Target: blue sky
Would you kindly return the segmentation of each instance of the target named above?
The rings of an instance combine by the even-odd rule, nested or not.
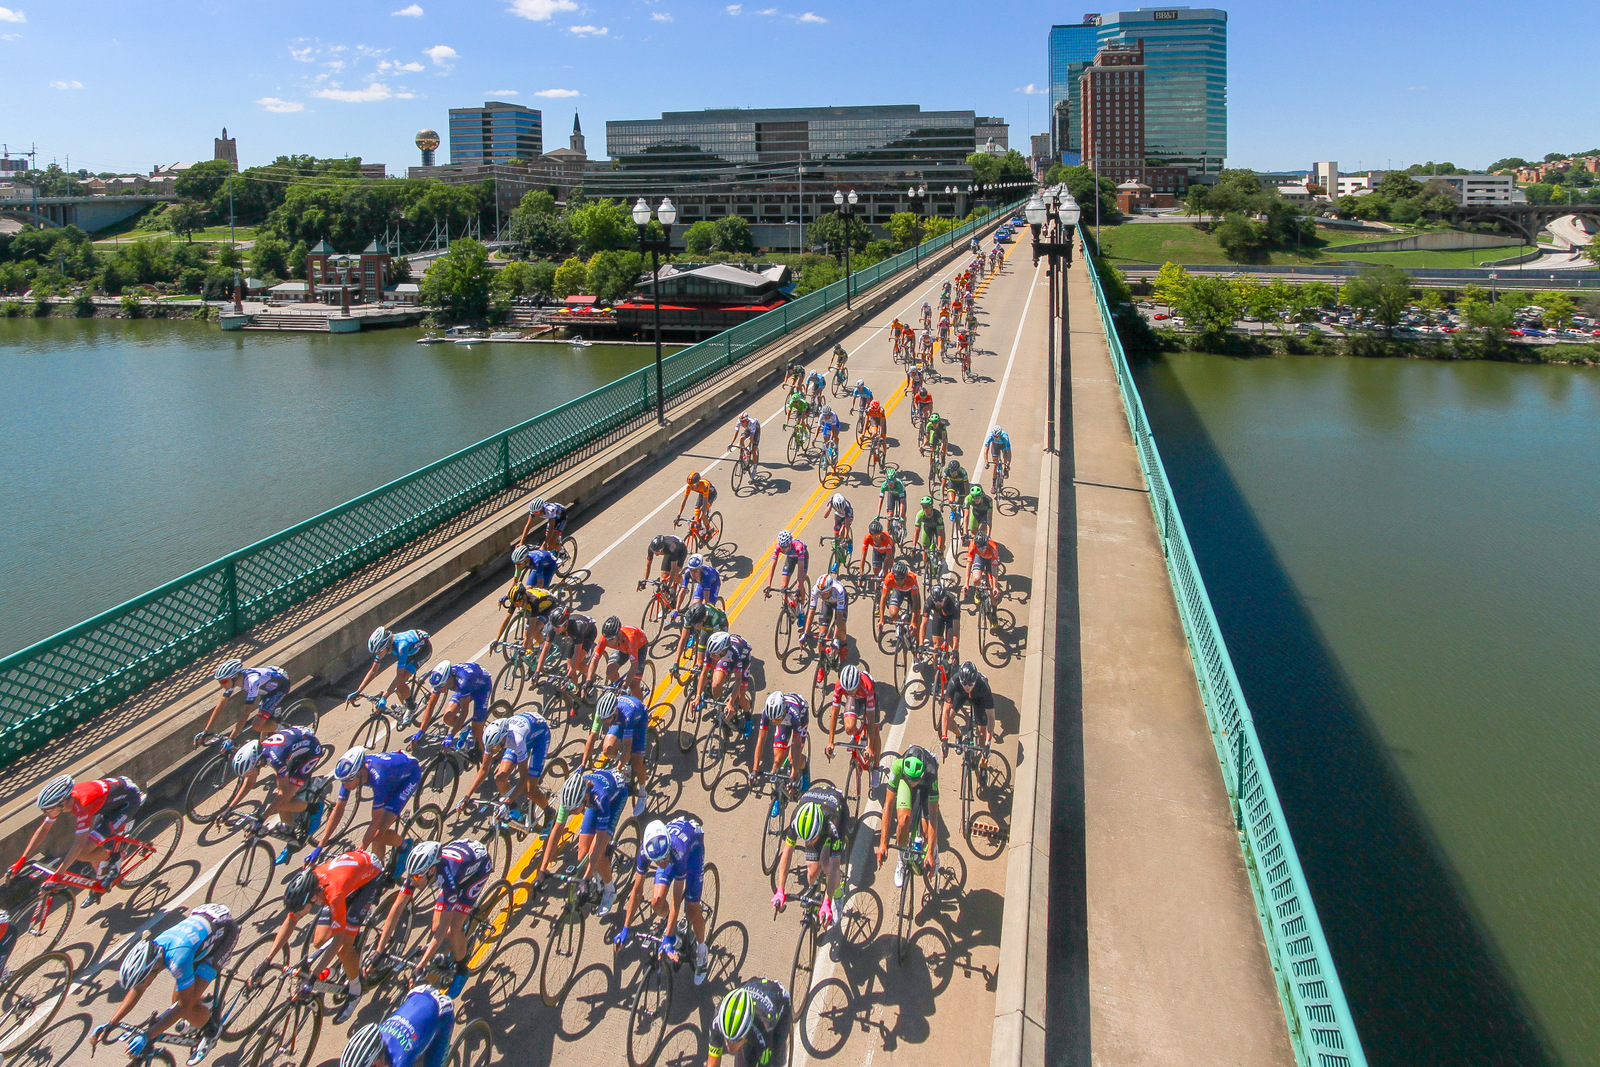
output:
[[[412,135],[424,125],[444,132],[448,107],[474,105],[492,96],[543,108],[546,149],[565,146],[574,107],[582,114],[591,157],[604,153],[604,121],[703,107],[907,103],[1006,116],[1015,146],[1044,127],[1045,37],[1052,21],[1077,21],[1089,4],[922,2],[914,5],[808,0],[762,0],[736,5],[665,0],[280,0],[264,3],[167,0],[144,4],[89,0],[5,0],[0,9],[0,138],[14,150],[36,141],[42,158],[98,170],[147,171],[154,163],[210,158],[212,137],[228,126],[246,166],[292,151],[385,162],[393,172],[417,160]],[[1261,169],[1301,169],[1329,157],[1348,170],[1440,158],[1479,167],[1499,157],[1591,148],[1600,142],[1600,114],[1582,78],[1600,23],[1600,4],[1376,1],[1251,3],[1230,4],[1229,163]],[[1534,56],[1574,40],[1570,83]]]

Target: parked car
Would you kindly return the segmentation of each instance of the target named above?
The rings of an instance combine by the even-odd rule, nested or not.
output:
[[[1156,313],[1151,317],[1155,320],[1165,320],[1169,319],[1169,315],[1165,313]]]

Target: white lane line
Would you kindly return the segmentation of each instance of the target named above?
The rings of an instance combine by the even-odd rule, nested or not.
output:
[[[127,935],[106,951],[98,962],[86,967],[83,973],[74,979],[74,985],[86,985],[93,976],[110,965],[126,948],[146,931],[152,929],[204,886],[208,886],[216,873],[234,850],[229,848],[229,852],[211,868],[195,879],[186,890],[165,906],[135,931]]]

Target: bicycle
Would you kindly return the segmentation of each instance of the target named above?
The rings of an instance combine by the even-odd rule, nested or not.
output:
[[[732,478],[733,488],[737,491],[746,480],[752,482],[756,481],[758,474],[758,468],[754,460],[753,450],[748,442],[740,440],[739,445],[739,454],[733,465]]]
[[[238,776],[233,770],[232,759],[237,744],[226,734],[203,732],[195,734],[195,742],[203,748],[218,750],[201,765],[186,790],[183,808],[186,817],[196,825],[207,825],[214,821],[226,807],[225,803],[213,807],[213,802],[219,797],[225,798],[231,795]],[[303,727],[315,732],[320,723],[321,714],[314,699],[306,697],[289,704],[281,714],[273,713],[272,720],[280,725]]]
[[[835,366],[831,382],[834,396],[843,396],[847,390],[847,381],[848,375],[847,368],[843,363]]]
[[[800,459],[808,454],[810,449],[809,443],[811,431],[808,419],[802,418],[795,423],[787,441],[787,459],[791,465],[797,465]]]
[[[1007,477],[1009,473],[1009,461],[1003,460],[997,460],[993,465],[990,493],[996,500],[1000,497]]]
[[[927,800],[922,789],[914,792],[910,822],[911,837],[905,846],[890,842],[889,849],[900,852],[906,865],[906,871],[899,890],[896,951],[898,961],[903,965],[908,958],[916,915],[938,897],[943,879],[939,868],[929,861],[938,857],[937,843],[925,840],[923,825],[926,817]],[[913,896],[915,884],[920,878],[925,885],[921,908],[914,907]]]
[[[675,964],[662,949],[666,934],[658,929],[641,931],[633,935],[641,944],[645,958],[635,977],[628,1024],[628,1062],[631,1067],[647,1067],[654,1062],[665,1039],[676,971],[695,958],[696,939],[687,917],[681,917],[678,926],[677,948],[678,960]],[[720,877],[715,864],[707,862],[704,867],[701,904],[708,941],[715,928],[715,919],[720,899]]]
[[[808,785],[808,776],[803,774],[801,779],[795,779],[790,772],[792,764],[787,748],[783,756],[772,769],[761,771],[748,778],[751,795],[758,797],[770,794],[771,799],[763,825],[762,844],[762,871],[769,876],[773,873],[782,850],[783,837],[788,828],[787,807]]]
[[[957,344],[957,358],[959,362],[964,380],[970,381],[974,379],[971,366],[971,349],[970,344]]]
[[[355,706],[366,700],[372,702],[373,710],[351,736],[351,745],[364,747],[369,751],[383,751],[388,749],[393,729],[407,729],[417,720],[419,707],[424,705],[426,701],[422,694],[423,679],[419,676],[413,679],[413,695],[411,701],[404,701],[396,697],[392,703],[387,695],[372,696],[357,694],[351,704]]]
[[[886,470],[887,443],[881,432],[870,436],[869,444],[867,472],[869,477],[872,477],[874,469],[881,475]]]
[[[840,574],[853,581],[860,578],[853,555],[853,538],[825,536],[820,539],[819,544],[830,545],[828,573]]]
[[[843,792],[847,799],[854,795],[854,809],[860,811],[864,795],[869,795],[879,787],[881,772],[878,766],[868,759],[869,748],[864,725],[858,715],[855,731],[847,735],[835,745],[835,749],[844,749],[849,753]]]
[[[976,850],[978,840],[995,848],[995,856],[1004,845],[1006,832],[993,813],[988,811],[974,812],[978,795],[989,790],[992,782],[998,781],[1003,772],[1000,768],[991,769],[991,746],[976,741],[976,728],[969,716],[958,739],[944,746],[960,758],[962,771],[960,791],[963,835]]]
[[[652,592],[642,614],[640,628],[647,631],[653,625],[658,636],[665,628],[669,620],[678,611],[679,584],[664,577],[658,577],[648,580],[646,584],[652,586]]]
[[[800,975],[812,973],[815,962],[818,943],[825,929],[820,917],[820,907],[826,893],[826,877],[820,877],[791,899],[801,907],[800,929],[791,968],[789,990],[800,990]],[[774,919],[783,908],[774,905]],[[801,999],[800,994],[792,994],[797,999]]]
[[[275,860],[274,848],[268,843],[268,837],[301,844],[311,831],[309,827],[301,834],[302,818],[297,818],[293,829],[280,826],[266,827],[258,816],[229,810],[221,819],[232,830],[246,830],[246,839],[229,852],[217,866],[206,890],[206,903],[223,903],[241,924],[258,908],[272,882]],[[310,804],[326,803],[326,795],[331,785],[331,779],[319,778],[308,785]],[[346,805],[346,824],[356,807],[354,802]]]
[[[928,479],[928,485],[930,489],[937,489],[943,485],[942,472],[946,462],[948,453],[948,444],[945,432],[941,432],[936,435],[935,441],[929,444],[927,448],[930,464]]]
[[[816,466],[819,482],[826,484],[829,478],[837,473],[839,462],[839,447],[836,435],[827,439],[823,447],[822,455]]]
[[[676,518],[674,522],[675,526],[688,522],[689,528],[684,539],[691,553],[709,553],[720,540],[723,530],[723,518],[720,511],[713,511],[705,515],[698,509],[691,519]]]
[[[797,628],[803,621],[805,613],[804,601],[799,591],[792,587],[787,589],[768,587],[766,592],[779,592],[782,597],[778,615],[774,627],[774,645],[776,653],[781,661],[794,648],[794,636]]]
[[[924,662],[922,671],[918,671],[915,677],[908,681],[905,690],[905,701],[909,708],[920,708],[932,695],[939,698],[932,701],[932,722],[936,733],[942,729],[942,713],[940,702],[948,687],[949,680],[956,668],[956,653],[945,645],[934,649],[931,663]],[[932,681],[926,675],[931,671]]]
[[[74,975],[74,968],[70,957],[64,952],[48,951],[35,956],[14,970],[9,967],[9,955],[14,945],[7,950],[6,966],[0,968],[0,1059],[9,1059],[15,1054],[35,1047],[38,1038],[47,1031],[68,996]]]
[[[823,697],[827,695],[827,676],[830,671],[836,675],[843,664],[846,652],[843,642],[829,636],[822,639],[818,654],[818,666],[814,675],[811,705],[816,707],[821,705]]]
[[[894,669],[894,675],[897,683],[907,674],[910,655],[915,642],[915,632],[910,623],[911,610],[903,603],[891,623],[885,620],[879,610],[874,612],[875,639],[879,649],[889,656]]]
[[[755,717],[752,711],[734,708],[730,697],[718,697],[711,693],[694,701],[696,722],[707,727],[703,738],[697,733],[696,739],[701,749],[697,764],[703,787],[711,791],[726,754],[751,735],[755,726]]]

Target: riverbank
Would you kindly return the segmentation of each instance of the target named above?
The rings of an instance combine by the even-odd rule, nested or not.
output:
[[[1129,327],[1119,323],[1121,338],[1130,359],[1148,358],[1162,354],[1191,353],[1247,357],[1295,356],[1339,356],[1450,361],[1481,361],[1532,364],[1600,365],[1600,343],[1520,344],[1505,340],[1495,343],[1471,333],[1432,335],[1419,338],[1385,338],[1365,333],[1331,335],[1320,332],[1282,336],[1230,333],[1223,338],[1203,342],[1198,334],[1166,329],[1147,331]]]

